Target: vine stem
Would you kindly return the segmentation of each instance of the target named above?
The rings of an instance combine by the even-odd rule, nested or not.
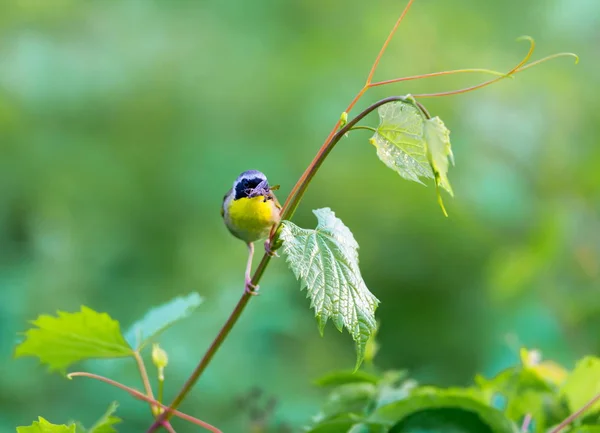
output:
[[[152,389],[144,362],[139,352],[140,351],[135,350],[133,354],[137,364],[146,394],[150,398],[154,400],[154,397]],[[154,410],[155,406],[151,405],[150,408],[154,417]]]
[[[176,433],[176,432],[172,426],[168,421],[165,421],[163,424],[163,425],[168,432],[171,433]]]
[[[281,220],[289,219],[293,214],[308,185],[316,173],[321,164],[337,142],[354,125],[373,110],[384,103],[389,102],[390,98],[380,101],[380,105],[374,104],[350,122],[340,129],[340,120],[337,121],[313,160],[292,189],[281,210]],[[247,305],[251,295],[244,291],[236,306],[201,360],[169,406],[175,410],[185,398],[208,365]],[[346,108],[345,112],[349,112],[368,89],[381,58],[400,24],[410,8],[414,0],[409,0],[403,11],[390,32],[369,72],[366,83]],[[270,261],[271,256],[265,253],[262,258],[251,280],[252,285],[258,285],[260,280]],[[147,431],[149,433],[156,431],[171,415],[171,411],[166,411],[157,418]],[[274,227],[269,237],[270,242],[273,238],[277,228]],[[337,136],[337,140],[333,139]]]
[[[323,160],[322,156],[329,153],[327,149],[341,125],[340,119],[338,120],[332,129],[315,157],[292,189],[285,202],[282,208],[281,215],[281,220],[290,219],[294,213],[301,197],[302,197],[307,187]],[[409,0],[387,37],[380,50],[372,66],[368,75],[364,86],[353,99],[344,111],[348,114],[364,94],[372,85],[372,79],[376,71],[381,59],[398,28],[408,11],[412,5],[414,0]],[[276,232],[273,229],[271,236]]]
[[[482,69],[468,69],[438,72],[416,76],[400,78],[373,83],[372,80],[382,57],[400,24],[415,0],[409,0],[403,11],[393,27],[379,52],[371,68],[364,85],[346,108],[345,113],[349,113],[364,94],[369,88],[398,82],[438,76],[462,73],[479,72],[491,73],[498,76],[494,79],[475,86],[454,91],[432,94],[414,95],[414,97],[433,97],[464,93],[484,87],[532,66],[553,58],[565,55],[575,56],[570,53],[563,53],[542,59],[530,65],[525,65],[533,52],[536,43],[530,38],[523,38],[530,41],[530,49],[525,58],[516,66],[506,74]],[[397,96],[383,99],[373,104],[361,112],[356,117],[341,128],[341,119],[337,121],[314,158],[294,186],[287,197],[280,213],[282,221],[291,219],[309,184],[324,161],[338,141],[359,121],[378,107],[386,103],[394,101],[405,100],[404,97]],[[249,301],[251,295],[244,291],[236,306],[200,361],[169,406],[170,410],[163,412],[148,429],[146,433],[152,433],[162,426],[172,415],[191,390],[233,328]],[[272,257],[265,252],[251,280],[252,285],[258,285]],[[269,242],[273,245],[273,240],[280,225],[274,226],[269,236]],[[429,112],[417,101],[418,108],[429,118]]]
[[[172,409],[176,409],[185,398],[200,376],[204,371],[240,316],[247,304],[251,296],[248,292],[244,291],[238,303],[213,342],[178,394],[170,405]],[[350,121],[341,129],[333,135],[327,146],[317,155],[320,157],[313,161],[313,172],[305,178],[303,187],[298,190],[303,193],[314,174],[339,140],[355,125],[366,116],[380,106],[390,102],[404,100],[406,99],[402,96],[393,96],[378,101],[367,108]],[[251,280],[253,286],[258,284],[272,257],[265,253],[262,258]],[[146,432],[151,433],[161,426],[162,422],[169,419],[170,415],[168,412],[164,412],[155,421]],[[295,200],[291,200],[289,206],[297,205],[301,198],[300,194]],[[286,215],[285,208],[282,215]]]
[[[165,409],[165,413],[168,412],[176,416],[189,422],[204,428],[214,433],[223,433],[221,430],[203,421],[169,407],[149,397],[143,393],[135,389],[122,384],[109,378],[91,373],[83,372],[74,372],[67,375],[70,380],[74,377],[85,377],[95,379],[113,386],[125,391],[134,397]],[[165,426],[169,422],[166,420],[161,421],[161,425]]]
[[[553,429],[548,433],[559,433],[568,425],[572,422],[579,417],[597,402],[600,401],[600,393],[598,393],[580,409],[569,416]]]

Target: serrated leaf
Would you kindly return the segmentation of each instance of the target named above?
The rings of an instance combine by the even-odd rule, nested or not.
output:
[[[87,433],[115,433],[118,431],[112,427],[122,421],[120,418],[115,416],[114,415],[118,407],[118,402],[114,402],[110,404],[107,410],[104,414],[91,428],[87,430]]]
[[[38,421],[33,422],[31,426],[22,426],[16,428],[17,433],[76,433],[76,426],[72,424],[68,426],[63,424],[64,425],[56,425],[49,422],[42,417],[38,417]]]
[[[193,292],[185,297],[177,297],[170,301],[164,304],[149,310],[143,318],[132,325],[126,333],[126,339],[132,347],[136,347],[138,351],[154,340],[160,334],[176,323],[190,316],[198,307],[202,303],[203,299],[198,293]]]
[[[329,208],[321,208],[313,211],[319,221],[316,230],[303,229],[288,221],[284,223],[280,237],[283,241],[283,249],[290,267],[301,282],[301,289],[306,288],[319,324],[321,335],[327,322],[330,318],[338,330],[346,328],[356,343],[357,353],[356,370],[364,358],[366,342],[376,329],[375,312],[379,302],[375,296],[369,291],[361,275],[358,262],[358,245],[351,232]]]
[[[425,386],[414,391],[410,397],[379,408],[369,417],[369,421],[382,423],[392,427],[391,432],[417,431],[456,432],[462,432],[517,433],[516,426],[499,411],[484,404],[473,390],[465,389],[439,389]]]
[[[424,118],[418,107],[413,102],[412,98],[408,97],[406,102],[397,101],[382,105],[378,110],[380,123],[370,141],[376,147],[378,157],[390,168],[397,172],[405,179],[421,183],[420,177],[435,178],[428,159],[425,141],[423,136]]]
[[[31,323],[37,327],[25,331],[25,340],[16,347],[15,357],[33,356],[38,358],[40,362],[48,365],[51,371],[59,371],[64,373],[67,367],[76,362],[87,359],[98,358],[115,358],[132,356],[133,351],[121,335],[119,322],[113,319],[107,313],[99,313],[82,305],[81,311],[76,313],[58,312],[58,316],[41,315]]]
[[[595,396],[600,393],[600,358],[589,356],[578,361],[575,368],[567,378],[561,389],[561,393],[568,399],[569,409],[574,412],[582,407]],[[594,412],[600,411],[600,401],[587,410],[587,414]]]

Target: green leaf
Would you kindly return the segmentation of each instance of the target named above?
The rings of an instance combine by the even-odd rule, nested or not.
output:
[[[322,387],[329,387],[343,385],[349,383],[356,383],[365,382],[373,384],[377,384],[380,379],[378,376],[362,371],[354,371],[346,370],[344,371],[336,371],[326,374],[315,381],[315,384]]]
[[[392,383],[384,383],[380,384],[380,387],[377,400],[375,405],[375,409],[409,397],[412,392],[418,385],[416,381],[408,379],[399,385],[395,385]]]
[[[379,158],[389,167],[406,179],[417,182],[423,183],[419,178],[434,178],[438,196],[438,201],[445,215],[447,216],[439,191],[440,187],[446,190],[453,196],[453,192],[447,176],[449,161],[454,164],[449,135],[449,131],[439,117],[427,119],[413,98],[409,94],[404,101],[395,101],[381,106],[378,110],[380,123],[370,141],[376,147]]]
[[[358,262],[358,245],[351,232],[329,208],[321,208],[313,211],[319,221],[316,230],[303,229],[286,220],[279,237],[283,240],[283,249],[290,267],[301,282],[301,289],[306,288],[317,318],[321,335],[328,320],[332,320],[337,329],[341,332],[343,327],[347,329],[356,343],[357,351],[356,370],[360,366],[365,354],[365,345],[376,328],[375,313],[379,301],[368,289],[361,275]]]
[[[542,360],[540,351],[534,350],[528,350],[525,348],[521,348],[520,353],[521,362],[524,368],[535,374],[542,380],[551,385],[560,386],[566,380],[568,373],[565,368],[555,362],[548,360]]]
[[[428,119],[424,123],[424,137],[427,147],[427,156],[434,173],[437,184],[448,191],[452,195],[454,195],[447,176],[449,161],[454,165],[454,160],[449,137],[450,132],[438,116]]]
[[[380,424],[376,424],[360,423],[361,424],[356,424],[351,427],[346,433],[386,433],[387,429],[384,425]]]
[[[423,137],[424,117],[412,98],[408,96],[406,101],[397,101],[382,105],[378,110],[380,121],[375,134],[370,141],[377,149],[377,154],[381,161],[405,179],[421,183],[420,177],[435,178],[428,160],[425,141]]]
[[[449,135],[450,132],[438,116],[425,120],[424,127],[424,138],[427,150],[427,156],[435,177],[436,186],[438,201],[445,215],[448,216],[443,203],[439,188],[443,188],[448,191],[451,196],[454,195],[447,176],[449,160],[454,164]]]
[[[353,414],[342,414],[342,415],[327,419],[321,421],[305,430],[306,433],[334,433],[347,432],[353,426],[361,421],[361,418]]]
[[[362,382],[364,383],[354,383],[342,385],[336,388],[331,392],[322,408],[321,413],[324,418],[328,418],[346,413],[352,413],[358,415],[366,415],[368,410],[377,394],[377,387],[373,384]]]
[[[595,396],[600,393],[600,358],[589,356],[582,359],[577,363],[575,368],[567,378],[561,389],[561,393],[568,399],[569,409],[574,412],[582,407]],[[587,412],[589,414],[600,410],[600,402],[596,402]]]
[[[66,425],[56,425],[49,422],[42,417],[38,417],[38,421],[33,422],[31,426],[22,426],[16,428],[17,433],[76,433],[76,426],[72,424],[68,426]]]
[[[123,421],[114,415],[115,412],[118,407],[118,402],[114,402],[110,404],[107,410],[104,414],[91,428],[87,430],[87,433],[116,433],[117,431],[112,427],[117,424]]]
[[[198,293],[193,292],[185,297],[177,297],[167,303],[154,308],[148,311],[142,319],[132,325],[126,333],[126,338],[131,346],[141,349],[154,340],[157,336],[176,323],[188,317],[195,312],[203,300]]]
[[[444,390],[425,386],[414,391],[410,397],[379,408],[370,416],[369,421],[382,423],[391,427],[390,432],[396,433],[414,431],[451,432],[506,433],[513,433],[517,431],[516,426],[499,411],[484,404],[475,391],[467,389],[450,389]]]
[[[131,348],[124,339],[120,331],[119,322],[113,319],[106,313],[99,313],[82,305],[80,312],[72,313],[58,312],[58,316],[41,315],[31,323],[37,327],[25,331],[25,340],[16,347],[15,357],[33,356],[38,358],[41,362],[48,365],[51,371],[59,371],[64,373],[67,367],[76,362],[87,359],[96,358],[115,358],[131,356],[133,352]]]
[[[516,422],[522,420],[526,415],[530,415],[534,420],[535,432],[541,433],[554,424],[565,418],[568,414],[563,402],[553,385],[545,380],[535,371],[530,369],[528,361],[521,366],[513,367],[505,370],[492,379],[488,380],[480,376],[475,379],[487,402],[490,403],[500,396],[505,400],[506,404],[503,411],[508,418]]]

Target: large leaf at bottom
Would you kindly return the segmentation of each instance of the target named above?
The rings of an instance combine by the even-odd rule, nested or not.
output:
[[[386,424],[391,427],[390,432],[399,433],[418,431],[429,431],[439,433],[450,432],[454,433],[459,432],[469,433],[473,432],[484,433],[517,433],[516,426],[499,411],[486,405],[478,395],[476,391],[465,389],[439,389],[430,387],[416,389],[410,397],[378,408],[368,419],[373,422]]]
[[[31,323],[37,327],[28,330],[25,334],[25,340],[16,347],[15,357],[32,356],[39,358],[40,362],[47,364],[51,370],[64,372],[69,365],[78,361],[95,358],[114,358],[130,356],[134,353],[121,334],[119,322],[113,319],[107,313],[99,313],[82,305],[80,312],[71,313],[63,312],[58,312],[58,316],[41,315]]]
[[[290,267],[308,293],[319,324],[321,335],[327,322],[330,318],[339,331],[346,327],[357,345],[357,369],[364,357],[366,343],[376,328],[375,313],[379,301],[368,289],[360,273],[358,262],[358,245],[351,232],[329,208],[313,210],[319,222],[315,230],[303,229],[288,221],[284,222],[280,237],[283,242],[283,249]]]

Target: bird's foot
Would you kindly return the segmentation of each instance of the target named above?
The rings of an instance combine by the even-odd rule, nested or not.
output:
[[[245,282],[245,292],[249,294],[254,296],[259,295],[258,291],[260,286],[252,284],[251,278],[250,277],[246,277]]]
[[[275,251],[272,249],[270,239],[267,239],[264,244],[264,246],[266,254],[272,257],[275,256],[275,257],[279,257],[279,254]]]

